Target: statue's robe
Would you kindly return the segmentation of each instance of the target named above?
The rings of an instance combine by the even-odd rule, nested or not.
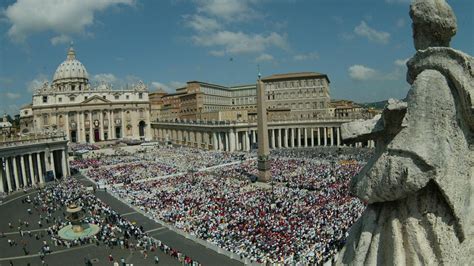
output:
[[[363,265],[457,265],[471,263],[474,256],[472,248],[473,228],[473,183],[472,118],[472,102],[473,78],[471,66],[472,58],[451,48],[430,48],[418,52],[408,63],[408,81],[412,86],[407,96],[407,111],[401,124],[387,125],[392,133],[378,138],[375,155],[364,168],[352,181],[352,192],[369,204],[362,216],[352,227],[345,246],[339,254],[338,264]]]

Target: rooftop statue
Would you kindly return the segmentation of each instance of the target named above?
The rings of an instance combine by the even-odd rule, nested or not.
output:
[[[351,182],[351,191],[368,204],[367,209],[351,229],[347,241],[338,258],[338,265],[370,265],[383,264],[406,265],[467,265],[474,261],[474,146],[474,111],[473,104],[474,90],[473,57],[449,47],[450,41],[457,31],[456,18],[450,6],[443,0],[414,0],[410,8],[416,53],[408,62],[407,82],[412,85],[405,102],[391,100],[381,115],[373,121],[348,123],[342,127],[342,137],[349,140],[376,139],[375,154],[361,172]]]

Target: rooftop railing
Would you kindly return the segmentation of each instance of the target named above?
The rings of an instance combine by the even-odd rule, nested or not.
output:
[[[52,142],[57,141],[63,141],[67,140],[67,138],[65,134],[59,134],[51,135],[45,134],[47,135],[25,136],[16,136],[12,137],[0,136],[0,147],[11,147],[23,145],[28,145],[35,144]]]

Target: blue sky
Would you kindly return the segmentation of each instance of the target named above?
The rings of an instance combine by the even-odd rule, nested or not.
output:
[[[414,54],[411,33],[411,22],[408,14],[409,0],[158,0],[23,0],[13,1],[0,1],[0,112],[16,112],[20,106],[31,102],[31,91],[45,80],[51,80],[58,65],[65,60],[69,44],[73,40],[78,59],[86,66],[92,82],[108,81],[118,87],[141,80],[148,84],[151,91],[159,87],[171,92],[191,79],[226,85],[248,84],[255,82],[258,64],[263,75],[288,72],[313,71],[327,74],[331,81],[331,96],[335,99],[350,99],[360,102],[365,102],[404,97],[409,88],[405,80],[405,61]],[[472,55],[474,40],[474,0],[453,0],[448,2],[455,11],[458,21],[458,32],[450,46]]]

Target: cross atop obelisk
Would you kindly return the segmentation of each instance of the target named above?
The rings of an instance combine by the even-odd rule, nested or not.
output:
[[[257,85],[257,106],[258,144],[258,162],[257,166],[259,173],[259,181],[264,182],[268,182],[271,178],[269,158],[269,145],[268,140],[267,117],[267,113],[265,99],[265,89],[264,84],[261,79],[261,75],[259,70]]]

